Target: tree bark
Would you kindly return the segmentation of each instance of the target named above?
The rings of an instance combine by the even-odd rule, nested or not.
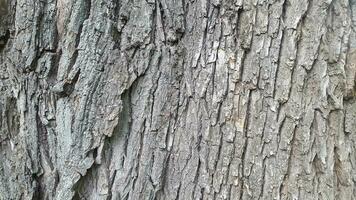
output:
[[[0,199],[48,200],[87,199],[93,200],[120,199],[134,200],[147,199],[243,199],[286,199],[297,200],[334,199],[341,200],[356,199],[356,0],[148,0],[0,0]]]

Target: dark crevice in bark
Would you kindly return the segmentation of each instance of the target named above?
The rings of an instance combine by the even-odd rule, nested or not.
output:
[[[100,165],[95,164],[90,168],[88,169],[85,175],[80,177],[80,178],[75,184],[73,187],[73,190],[75,193],[72,199],[75,200],[81,200],[88,199],[87,196],[91,194],[89,192],[88,194],[87,188],[92,188],[90,189],[96,188],[96,182],[93,178],[97,175],[98,166]]]
[[[252,93],[253,90],[248,90],[248,97],[247,108],[246,112],[244,125],[243,129],[244,139],[244,145],[242,150],[241,163],[241,174],[240,199],[243,199],[244,192],[245,186],[245,179],[246,179],[244,171],[245,171],[245,158],[247,151],[249,140],[248,132],[250,124],[250,113],[251,109]]]
[[[280,121],[279,125],[278,128],[277,143],[277,151],[278,151],[280,147],[281,137],[282,130],[284,126],[285,122],[287,118],[286,116],[283,116],[283,118],[281,122],[279,119],[277,114],[277,119],[278,123]],[[279,111],[278,114],[280,113]]]
[[[77,72],[76,72],[74,77],[73,78],[73,79],[67,81],[69,82],[65,82],[63,88],[66,95],[68,96],[74,91],[75,85],[77,82],[79,78],[81,70],[79,68]]]
[[[47,81],[50,86],[54,86],[55,83],[57,78],[56,79],[58,72],[59,64],[62,53],[62,50],[60,49],[59,48],[53,57],[53,59],[51,61],[50,69],[48,69]]]
[[[164,163],[166,163],[166,166],[163,167],[162,172],[160,179],[160,183],[158,189],[156,186],[155,189],[156,190],[155,193],[156,199],[160,199],[164,198],[165,194],[165,187],[163,187],[167,184],[167,180],[168,164],[171,157],[171,154],[169,153],[167,154],[166,154]]]
[[[179,184],[176,195],[174,199],[177,200],[181,199],[180,198],[181,185],[179,182]]]
[[[161,77],[161,72],[159,71],[157,76],[158,76],[156,80],[155,81],[152,86],[153,86],[150,93],[151,93],[152,99],[151,107],[150,112],[151,110],[150,120],[150,124],[152,124],[153,120],[153,114],[154,106],[155,98],[155,94],[157,90],[159,85],[159,81]],[[158,64],[158,68],[160,65],[160,64]],[[156,131],[158,130],[154,130],[152,131]],[[160,63],[160,61],[158,62]]]
[[[134,164],[137,166],[133,166],[136,175],[137,176],[133,177],[133,185],[132,190],[131,192],[135,191],[136,187],[136,183],[140,174],[140,170],[142,162],[141,160],[143,152],[145,136],[145,125],[146,120],[144,120],[143,125],[143,130],[141,130],[139,131],[140,137],[140,142],[139,140],[140,145],[138,146],[140,146],[138,150],[138,154],[136,160],[138,162]],[[142,196],[140,195],[139,195],[140,197]],[[130,196],[130,193],[129,194]]]
[[[159,0],[155,0],[154,5],[154,7],[152,13],[151,27],[150,36],[150,43],[152,44],[156,44],[157,31],[157,27],[158,19],[157,21],[158,16],[157,11],[158,13],[158,9],[157,7],[159,6],[157,2]]]
[[[313,115],[313,119],[310,125],[309,130],[309,141],[315,140],[314,131],[315,126],[317,126],[317,120],[316,122],[317,118],[316,120],[318,110],[314,109]],[[311,147],[310,150],[314,149],[312,147],[313,147],[313,143]]]
[[[165,20],[166,22],[165,18],[166,18],[165,16],[164,9],[160,0],[157,0],[158,4],[157,2],[159,12],[160,12],[161,21],[162,29],[163,29],[164,41],[163,41],[166,46],[166,28],[165,24],[166,24]]]
[[[221,131],[221,128],[219,128],[219,132],[216,134],[219,134],[220,138],[219,136],[219,143],[218,148],[217,157],[214,164],[214,170],[215,170],[213,174],[213,178],[215,176],[215,172],[217,172],[216,169],[217,171],[217,167],[220,160],[223,141],[223,135]]]
[[[16,137],[16,136],[19,132],[20,126],[19,116],[20,114],[17,107],[17,99],[13,97],[6,99],[5,110],[4,114],[6,117],[6,123],[9,136],[6,137],[9,137],[11,140],[11,138]]]
[[[278,51],[278,56],[276,69],[274,81],[273,98],[275,99],[276,90],[277,86],[277,81],[279,77],[278,76],[279,70],[281,66],[281,57],[283,50],[284,36],[285,30],[282,26],[280,22],[279,29],[280,29],[279,31],[281,32],[280,47]]]
[[[33,184],[35,185],[34,188],[34,192],[32,198],[34,200],[45,200],[44,195],[43,197],[44,192],[42,187],[41,184],[42,182],[41,177],[37,177],[36,175],[33,175]]]
[[[47,130],[45,126],[42,122],[39,115],[38,110],[39,109],[37,105],[35,108],[36,112],[37,110],[36,117],[36,123],[38,135],[39,144],[41,144],[38,147],[38,152],[41,152],[41,147],[42,147],[44,155],[43,154],[44,159],[46,159],[50,165],[50,166],[53,170],[53,166],[49,158],[49,151],[48,134]]]
[[[115,132],[116,137],[121,135],[124,136],[125,141],[124,146],[124,153],[123,157],[122,168],[125,164],[125,159],[127,156],[127,148],[129,136],[130,132],[131,134],[132,120],[132,113],[131,97],[131,92],[130,90],[126,90],[121,96],[122,106],[123,110],[122,110],[119,118],[119,122],[116,128],[119,128]]]
[[[297,62],[298,64],[298,57],[296,57],[295,59],[294,57],[293,63],[290,70],[291,70],[290,81],[288,91],[287,100],[286,98],[285,102],[282,102],[282,104],[286,103],[287,104],[291,97],[293,88],[295,82],[297,82],[297,81],[293,79],[296,79],[295,74],[296,68],[298,67]],[[296,47],[296,51],[295,55],[298,55],[300,50],[300,46],[301,44],[299,36],[301,36],[298,34]],[[298,27],[297,30],[299,29]]]
[[[315,0],[308,0],[307,6],[307,10],[306,8],[305,12],[303,12],[301,18],[298,22],[297,27],[298,27],[300,23],[301,27],[304,27],[305,21],[308,16],[308,15],[310,12],[314,2],[313,1]]]
[[[236,36],[235,34],[236,39],[239,39],[240,33],[242,31],[240,27],[241,23],[242,23],[241,18],[241,16],[243,12],[243,8],[239,7],[239,9],[237,11],[237,19],[235,28]]]
[[[286,20],[286,11],[290,5],[291,4],[289,0],[284,0],[282,4],[282,12],[280,18],[281,19],[280,23],[280,27],[283,27],[283,30],[285,26],[283,25],[285,24],[281,24]]]
[[[258,197],[258,200],[263,199],[264,191],[264,189],[266,181],[265,177],[266,171],[266,166],[265,164],[267,157],[264,157],[263,160],[262,168],[263,166],[262,176],[261,183],[262,181],[261,185],[261,189],[260,193]]]
[[[8,41],[10,38],[10,31],[8,30],[6,30],[4,35],[0,35],[0,54],[1,52],[8,42]]]
[[[53,90],[58,96],[60,98],[62,98],[70,96],[73,92],[75,88],[75,86],[79,78],[81,69],[78,69],[73,78],[71,80],[70,78],[65,80],[59,85],[57,85],[57,88]]]
[[[293,131],[292,140],[291,138],[290,145],[291,145],[290,147],[288,160],[287,171],[284,175],[283,178],[283,180],[280,186],[279,191],[279,199],[283,199],[282,196],[283,191],[288,184],[287,182],[289,177],[291,173],[292,166],[292,162],[293,158],[295,145],[296,139],[296,132],[298,127],[299,126],[295,125]]]
[[[78,47],[80,43],[81,39],[81,36],[83,32],[84,23],[89,19],[91,10],[91,0],[81,0],[80,2],[83,4],[81,8],[83,13],[83,17],[82,17],[78,31],[76,34],[75,39],[75,43],[74,47],[75,49],[73,54],[72,56],[71,54],[70,63],[68,66],[67,73],[69,73],[76,62],[78,57]]]
[[[113,175],[109,180],[109,188],[107,200],[112,200],[113,192],[112,190],[115,179],[116,178],[117,170],[114,170]]]
[[[121,44],[120,46],[121,40],[122,29],[126,24],[126,22],[124,21],[121,29],[119,29],[118,24],[118,23],[121,19],[120,18],[120,14],[122,5],[121,4],[121,0],[117,0],[113,1],[114,6],[113,9],[112,19],[116,24],[115,23],[112,27],[111,25],[111,35],[113,40],[115,44],[114,43],[113,49],[121,49]]]
[[[195,174],[193,184],[194,182],[194,185],[193,189],[194,187],[192,194],[191,199],[196,199],[194,196],[195,192],[197,188],[198,186],[199,188],[199,182],[198,184],[200,174],[199,171],[200,173],[201,161],[198,157],[198,164],[196,169],[196,173]]]

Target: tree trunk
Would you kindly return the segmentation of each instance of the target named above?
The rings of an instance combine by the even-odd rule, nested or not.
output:
[[[0,0],[0,200],[87,199],[93,200],[120,199],[126,200],[157,199],[161,200],[216,199],[276,199],[305,200],[326,199],[349,200],[356,198],[356,0],[156,0]]]

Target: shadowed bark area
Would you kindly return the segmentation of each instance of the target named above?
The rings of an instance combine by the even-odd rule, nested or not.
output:
[[[0,200],[52,200],[84,199],[97,200],[128,200],[151,199],[167,200],[210,199],[273,200],[356,199],[356,0],[105,0],[0,0]]]

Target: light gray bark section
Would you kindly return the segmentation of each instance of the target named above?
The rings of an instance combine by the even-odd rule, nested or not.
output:
[[[103,200],[108,199],[278,199],[338,199],[356,199],[356,1],[352,0],[187,0],[178,1],[165,0],[0,0],[0,199],[54,199],[58,200],[77,199]]]

